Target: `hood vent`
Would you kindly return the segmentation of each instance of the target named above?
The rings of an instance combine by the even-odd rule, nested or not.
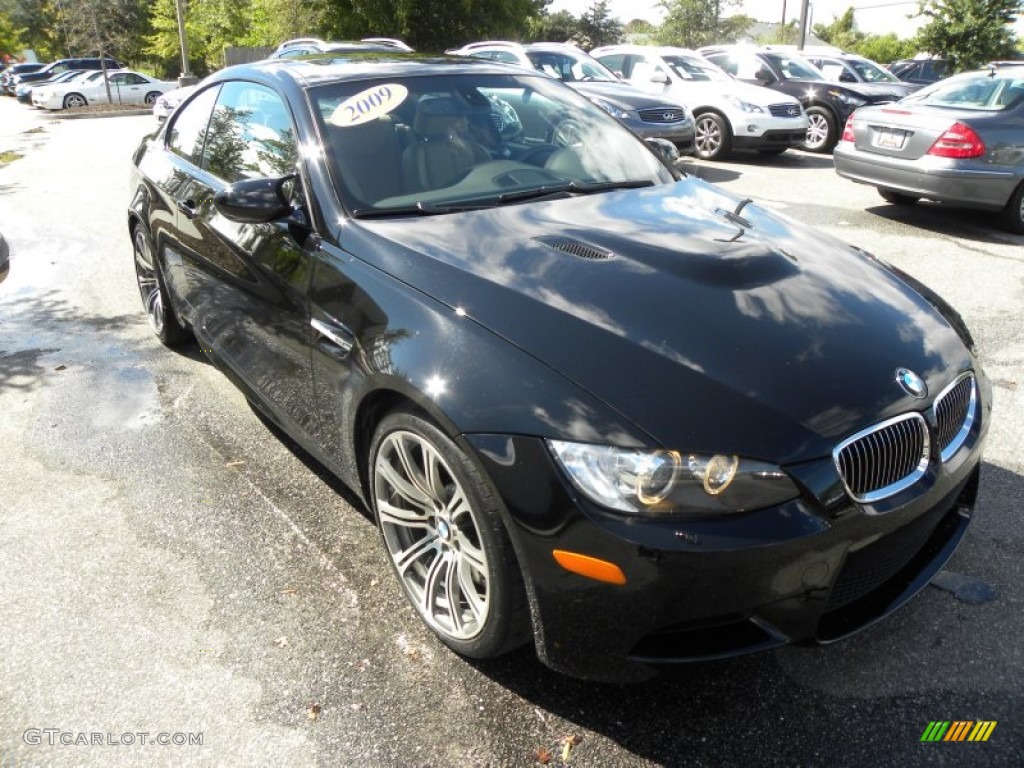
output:
[[[612,257],[612,252],[588,244],[571,238],[563,237],[537,237],[537,241],[568,254],[587,260],[606,260]]]

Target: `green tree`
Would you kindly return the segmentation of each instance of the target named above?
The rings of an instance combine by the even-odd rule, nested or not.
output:
[[[658,32],[657,39],[660,44],[693,48],[716,43],[733,42],[743,36],[753,20],[746,15],[736,15],[723,18],[722,13],[736,4],[735,0],[660,0],[659,5],[667,14]]]
[[[105,62],[106,57],[115,57],[129,62],[136,61],[141,54],[141,42],[149,28],[148,0],[63,0],[58,19],[65,24],[69,46],[78,54],[98,56]],[[109,83],[107,89],[108,102],[113,101]]]
[[[813,30],[815,35],[825,42],[844,50],[854,50],[864,39],[866,35],[854,29],[854,7],[849,7],[841,16],[834,18],[832,24],[815,24]]]
[[[6,18],[13,29],[18,31],[19,55],[22,48],[27,48],[35,51],[42,61],[71,55],[57,12],[57,7],[53,0],[0,0],[0,15]]]
[[[608,0],[595,0],[584,14],[580,17],[579,32],[577,43],[587,50],[597,47],[619,43],[622,39],[623,33],[623,24],[611,15]]]
[[[919,32],[917,42],[921,49],[951,59],[955,70],[960,71],[975,68],[989,60],[1011,56],[1017,43],[1011,26],[1024,5],[1020,0],[931,0],[921,3],[918,15],[931,19]]]
[[[647,20],[639,18],[634,18],[625,24],[623,31],[625,35],[638,34],[653,34],[657,31],[657,27]]]
[[[532,17],[527,20],[526,32],[522,36],[525,42],[539,42],[543,41],[558,42],[566,42],[580,34],[580,20],[568,11],[560,11],[552,14],[543,10],[538,16]]]
[[[917,43],[913,40],[901,39],[891,32],[885,35],[868,35],[856,47],[855,52],[872,60],[884,65],[899,59],[912,57],[917,50]]]
[[[8,55],[14,57],[20,56],[24,47],[21,38],[26,30],[15,28],[14,24],[5,12],[0,11],[0,55]]]

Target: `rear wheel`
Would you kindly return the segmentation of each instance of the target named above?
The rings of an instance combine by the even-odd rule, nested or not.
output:
[[[151,327],[161,342],[170,347],[178,346],[190,339],[190,334],[179,320],[170,302],[148,233],[141,223],[135,226],[132,235],[136,276],[141,298]]]
[[[522,578],[499,512],[500,502],[468,456],[433,424],[411,412],[397,411],[384,417],[374,436],[370,454],[371,501],[384,543],[399,581],[423,621],[453,650],[476,659],[498,656],[526,642],[531,633]]]
[[[154,104],[161,94],[158,92],[150,92],[145,95],[144,102],[146,105],[151,106]]]
[[[1017,233],[1024,233],[1024,183],[1021,183],[1011,197],[1002,215],[1004,224],[1010,231]]]
[[[884,200],[895,205],[907,206],[916,204],[921,198],[917,196],[909,195],[884,188],[879,188],[878,192]]]
[[[800,146],[807,151],[819,153],[824,153],[832,150],[838,139],[837,125],[836,120],[832,113],[825,107],[809,107],[806,111],[808,119],[808,128],[805,140]]]
[[[731,132],[725,118],[713,112],[707,112],[695,117],[695,147],[694,154],[701,159],[716,160],[721,158],[731,151]]]

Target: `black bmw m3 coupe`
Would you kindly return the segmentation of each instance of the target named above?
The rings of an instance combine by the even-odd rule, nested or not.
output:
[[[583,97],[550,77],[483,61],[386,53],[318,56],[225,69],[204,81],[136,153],[127,219],[142,302],[155,333],[169,347],[195,339],[252,403],[362,497],[377,522],[395,574],[416,613],[450,649],[471,657],[492,657],[533,640],[541,660],[558,671],[593,679],[638,680],[671,663],[725,657],[799,641],[828,643],[872,624],[912,598],[945,563],[966,531],[974,505],[992,395],[966,327],[953,309],[925,286],[870,255],[676,170],[668,158]]]

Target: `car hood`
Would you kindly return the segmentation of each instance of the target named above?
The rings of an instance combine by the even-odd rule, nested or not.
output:
[[[874,259],[822,234],[690,177],[675,184],[440,216],[359,221],[344,242],[354,254],[462,313],[556,370],[624,415],[662,446],[691,451],[732,452],[783,463],[826,456],[839,439],[890,416],[922,407],[959,371],[971,365],[972,356],[958,335],[932,306]],[[895,371],[904,366],[928,382],[928,400],[912,400],[895,382]]]
[[[872,83],[860,82],[855,85],[857,91],[867,96],[871,96],[875,99],[884,98],[890,98],[894,100],[898,100],[915,91],[920,89],[921,86],[909,83],[892,83],[884,82]]]
[[[696,102],[695,97],[703,99],[705,103],[719,103],[727,96],[735,97],[752,104],[763,107],[775,104],[800,104],[799,100],[781,91],[775,91],[736,80],[734,81],[678,81],[673,83],[676,93],[692,107]]]
[[[574,82],[568,84],[583,95],[588,96],[595,96],[610,102],[621,109],[636,110],[667,106],[665,105],[682,106],[672,100],[651,95],[623,83],[607,82]]]

